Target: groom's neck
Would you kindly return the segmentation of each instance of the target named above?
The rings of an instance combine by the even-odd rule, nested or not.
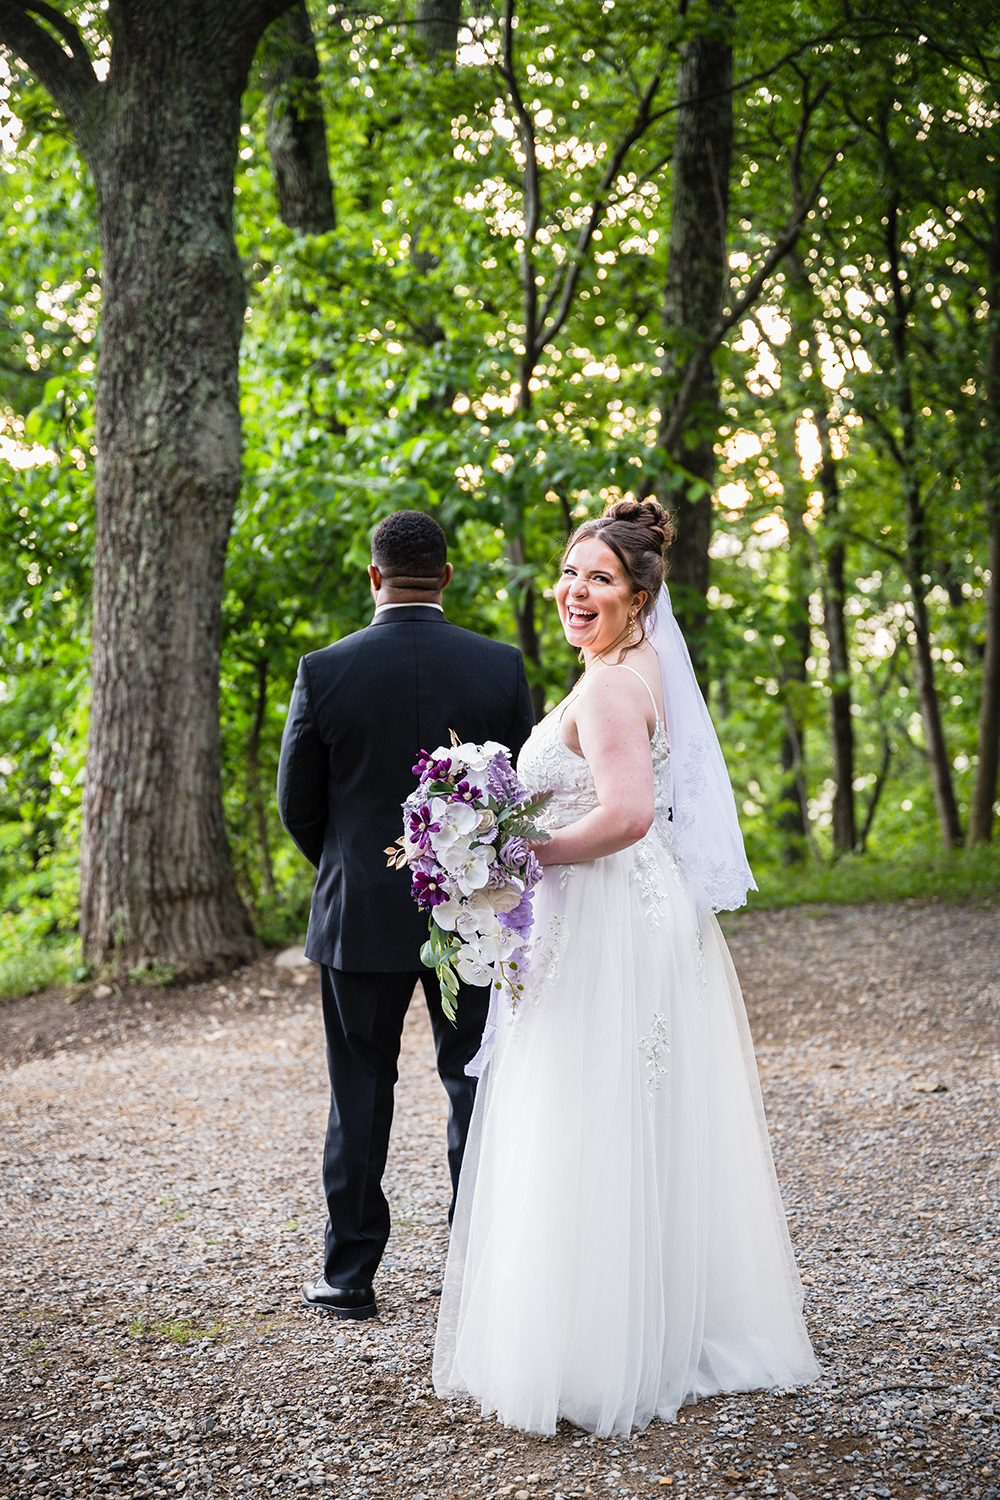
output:
[[[382,586],[378,591],[372,590],[376,607],[391,604],[420,604],[442,606],[442,589],[434,591]]]
[[[391,604],[421,604],[441,606],[443,591],[452,576],[451,564],[446,565],[444,573],[436,577],[421,577],[398,575],[391,578],[385,576],[375,564],[368,568],[372,595],[376,607]]]

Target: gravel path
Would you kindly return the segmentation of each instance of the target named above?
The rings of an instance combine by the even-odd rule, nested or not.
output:
[[[444,1105],[422,1006],[408,1015],[388,1183],[395,1226],[378,1288],[382,1318],[358,1325],[326,1320],[297,1306],[298,1283],[319,1270],[321,1209],[318,1162],[327,1104],[316,979],[263,962],[222,982],[179,990],[36,997],[0,1010],[0,1495],[282,1496],[308,1492],[354,1500],[580,1496],[889,1497],[993,1500],[1000,1495],[1000,1312],[997,1271],[1000,1050],[1000,911],[912,904],[742,915],[726,923],[749,1005],[779,1169],[824,1376],[806,1390],[714,1398],[628,1440],[594,1440],[563,1423],[554,1439],[529,1438],[481,1418],[471,1403],[438,1404],[429,1385],[429,1365],[445,1247]]]

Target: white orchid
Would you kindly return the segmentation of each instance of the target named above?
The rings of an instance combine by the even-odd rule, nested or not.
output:
[[[439,826],[438,830],[429,835],[431,846],[439,858],[447,851],[474,832],[480,820],[480,812],[467,802],[435,797],[431,800],[431,820]]]
[[[522,936],[513,928],[498,924],[498,933],[496,939],[497,960],[505,962],[519,954],[523,946]]]
[[[448,900],[433,907],[433,923],[444,931],[450,932],[456,929],[457,922],[465,910],[465,903],[452,895]]]
[[[492,983],[494,975],[489,961],[471,945],[465,944],[458,951],[453,961],[463,982],[473,985],[484,986]]]
[[[455,929],[464,940],[468,941],[480,934],[493,935],[498,925],[496,915],[487,893],[480,892],[462,903],[462,911],[455,924]]]
[[[496,922],[491,931],[470,935],[460,951],[468,957],[474,954],[478,963],[490,968],[496,973],[496,966],[518,956],[521,952],[522,942],[520,934]]]
[[[496,754],[500,753],[509,754],[506,747],[497,742],[486,741],[482,746],[469,742],[457,746],[452,753],[453,757],[461,759],[470,772],[475,773],[485,771],[486,767]]]
[[[444,849],[436,851],[442,867],[464,896],[471,896],[485,886],[489,879],[492,850],[489,846],[468,846],[462,843],[456,843]]]

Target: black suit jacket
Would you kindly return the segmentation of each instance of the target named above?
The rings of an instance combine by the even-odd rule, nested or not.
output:
[[[387,609],[369,627],[301,659],[283,736],[278,777],[278,805],[282,822],[301,851],[318,868],[305,949],[311,959],[341,970],[379,972],[419,970],[419,948],[426,939],[428,920],[411,899],[409,871],[388,869],[384,850],[402,834],[401,804],[417,784],[412,770],[418,751],[448,744],[450,728],[464,741],[499,740],[516,757],[534,721],[521,652],[450,624],[440,611],[424,604]]]

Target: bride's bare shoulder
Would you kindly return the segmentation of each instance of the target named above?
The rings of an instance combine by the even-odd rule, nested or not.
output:
[[[602,664],[600,668],[587,674],[587,684],[588,696],[592,694],[595,704],[639,704],[644,711],[652,703],[658,714],[660,710],[659,700],[662,692],[656,655],[651,650],[648,661],[640,648],[629,653],[625,662],[614,661]]]

